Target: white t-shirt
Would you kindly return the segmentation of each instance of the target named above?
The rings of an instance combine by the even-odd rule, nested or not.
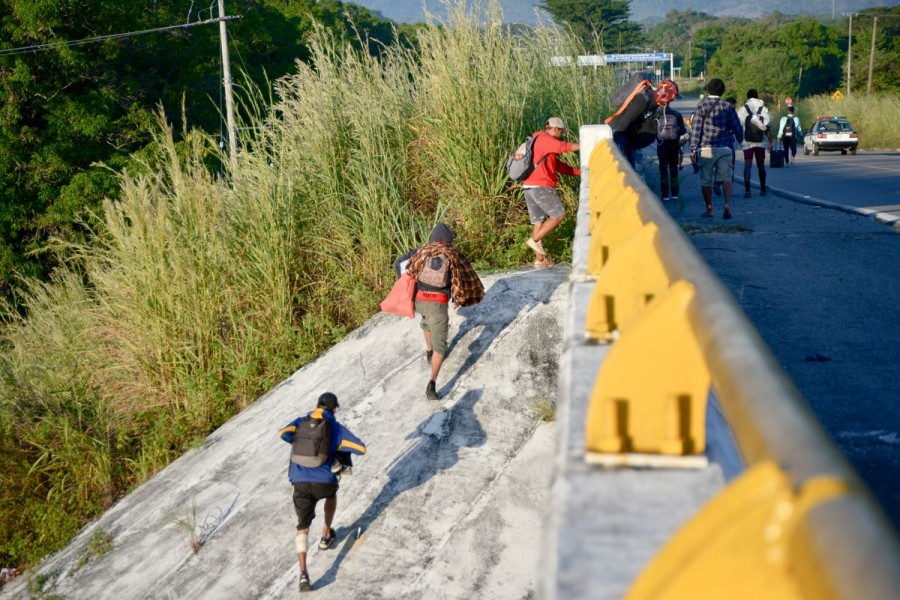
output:
[[[743,127],[746,118],[748,115],[747,108],[750,108],[753,115],[753,121],[756,123],[761,123],[763,129],[767,129],[771,126],[771,121],[768,110],[763,101],[757,98],[747,99],[744,104],[740,105],[737,112],[740,121]],[[745,138],[741,148],[746,149],[760,147],[767,147],[769,143],[765,133],[762,142],[750,142],[746,141],[746,131],[744,132]],[[758,115],[756,114],[761,106],[763,111]]]

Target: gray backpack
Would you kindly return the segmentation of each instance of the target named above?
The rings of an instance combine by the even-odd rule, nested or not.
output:
[[[547,154],[536,164],[533,162],[534,152],[533,148],[537,137],[529,135],[526,139],[509,158],[506,165],[510,179],[514,181],[523,181],[531,175],[537,166],[541,164],[547,157]]]

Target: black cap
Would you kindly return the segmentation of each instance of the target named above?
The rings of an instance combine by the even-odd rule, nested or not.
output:
[[[320,395],[317,403],[317,407],[321,407],[333,412],[336,408],[340,406],[336,395],[330,392],[325,392]]]

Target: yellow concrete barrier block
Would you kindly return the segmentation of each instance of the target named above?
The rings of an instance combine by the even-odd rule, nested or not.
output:
[[[657,296],[669,287],[670,280],[663,266],[655,245],[659,229],[654,223],[647,223],[633,235],[621,242],[600,273],[588,307],[585,324],[587,335],[596,339],[608,339],[613,331],[620,328],[641,311]]]
[[[587,264],[587,273],[593,275],[598,275],[608,260],[614,246],[634,233],[643,226],[638,210],[638,205],[641,201],[640,197],[636,191],[631,188],[626,188],[609,201],[608,208],[603,210],[601,219],[598,214],[594,227],[591,231],[591,239]]]
[[[611,170],[618,170],[619,166],[617,162],[609,152],[605,154],[595,149],[592,153],[591,159],[589,165],[588,181],[591,186],[605,173]]]
[[[624,328],[601,365],[591,396],[587,415],[586,436],[586,451],[590,453],[645,453],[677,456],[703,453],[705,449],[705,409],[710,380],[710,375],[688,318],[688,309],[696,295],[695,287],[687,281],[677,280]],[[590,462],[604,462],[596,457],[587,457]]]
[[[607,204],[619,194],[626,190],[631,189],[625,182],[626,177],[625,172],[620,169],[618,165],[614,165],[609,168],[599,173],[592,179],[589,192],[590,205],[592,212],[602,212],[605,204]]]
[[[588,164],[592,174],[595,169],[599,170],[614,163],[615,161],[611,149],[610,140],[600,140],[594,147],[589,158]]]
[[[764,461],[755,465],[718,495],[678,532],[643,571],[627,594],[626,600],[718,600],[724,598],[731,600],[789,600],[794,599],[827,600],[836,596],[823,581],[827,579],[819,564],[807,569],[795,560],[806,560],[792,550],[802,532],[798,526],[813,507],[850,492],[846,483],[831,477],[812,478],[797,494],[792,490],[787,475],[772,461]],[[810,577],[819,579],[811,584],[803,579]]]

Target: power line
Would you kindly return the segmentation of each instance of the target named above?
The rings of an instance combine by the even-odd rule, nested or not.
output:
[[[98,37],[50,43],[30,46],[6,49],[0,49],[0,56],[10,56],[76,46],[126,38],[145,34],[156,33],[188,28],[201,25],[205,25],[240,19],[241,17],[236,15],[209,19],[201,21],[131,32],[112,34]]]

